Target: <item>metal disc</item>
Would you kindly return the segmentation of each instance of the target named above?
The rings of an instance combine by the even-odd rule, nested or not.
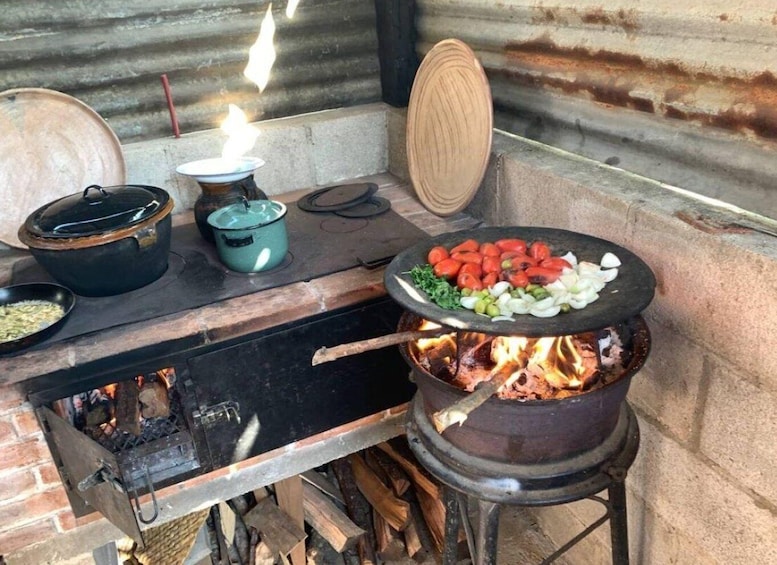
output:
[[[384,198],[374,196],[363,202],[342,210],[338,210],[333,213],[339,216],[349,218],[368,218],[380,215],[388,211],[391,207],[390,201]]]
[[[310,212],[331,212],[348,208],[361,203],[367,200],[378,190],[378,186],[373,183],[354,183],[356,184],[339,185],[316,190],[309,194],[304,196],[298,200],[297,204],[300,209]]]
[[[532,337],[568,335],[600,329],[638,314],[650,304],[655,293],[656,279],[648,265],[632,252],[611,242],[591,236],[561,229],[533,227],[488,227],[443,234],[409,248],[397,255],[387,267],[384,277],[384,283],[388,294],[406,309],[428,320],[435,321],[451,328],[497,334]],[[580,261],[588,261],[598,264],[606,251],[615,254],[622,262],[618,276],[603,289],[598,300],[580,310],[576,310],[550,318],[540,318],[529,315],[514,315],[515,320],[494,322],[490,318],[465,309],[457,310],[445,310],[430,301],[425,293],[415,287],[409,274],[413,266],[427,264],[427,253],[433,246],[442,245],[449,248],[471,237],[481,242],[491,242],[505,238],[519,238],[530,242],[541,240],[549,245],[554,256],[573,252]]]

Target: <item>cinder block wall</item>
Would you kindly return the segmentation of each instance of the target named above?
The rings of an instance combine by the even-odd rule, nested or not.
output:
[[[628,399],[638,415],[642,437],[640,450],[627,478],[631,563],[646,565],[670,564],[769,565],[777,564],[777,451],[774,447],[777,430],[777,247],[775,237],[725,226],[742,218],[736,213],[689,198],[658,183],[527,140],[495,133],[492,160],[481,188],[466,211],[493,225],[530,225],[568,229],[611,240],[639,254],[654,270],[658,281],[656,297],[644,314],[653,333],[653,350],[644,368],[633,380]],[[541,509],[535,512],[544,531],[559,547],[602,513],[600,504],[584,501],[568,505]],[[610,562],[609,528],[603,526],[567,555],[574,565],[599,565]],[[406,176],[403,113],[394,111],[389,117],[390,166],[393,173]]]
[[[737,214],[696,201],[657,183],[605,166],[525,141],[497,138],[495,169],[471,206],[471,212],[496,225],[535,225],[575,230],[611,240],[639,254],[653,268],[658,280],[657,295],[645,314],[653,334],[653,350],[645,367],[634,380],[628,397],[639,416],[642,438],[639,454],[628,478],[631,551],[634,564],[721,564],[764,565],[777,563],[777,449],[777,354],[777,247],[773,236],[723,227],[738,220]],[[565,541],[596,517],[600,507],[591,501],[542,510],[537,513],[544,531],[558,543]],[[571,563],[596,565],[609,562],[609,531],[604,528],[569,555]]]

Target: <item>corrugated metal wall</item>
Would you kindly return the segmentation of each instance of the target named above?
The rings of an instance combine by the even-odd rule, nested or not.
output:
[[[418,51],[422,56],[434,43],[447,37],[459,37],[474,48],[489,75],[496,112],[497,127],[710,196],[777,217],[777,158],[777,8],[771,0],[680,2],[673,0],[560,0],[418,0]]]
[[[252,121],[381,100],[381,90],[374,0],[308,0],[272,2],[276,58],[267,88],[262,92],[243,75],[250,47],[254,44],[270,2],[262,1],[204,0],[144,0],[136,3],[123,0],[3,0],[0,21],[0,90],[21,87],[43,87],[65,92],[86,102],[105,118],[123,142],[171,135],[172,128],[159,75],[168,74],[182,133],[217,127],[227,114],[229,103],[237,104]],[[296,4],[292,18],[285,12]]]

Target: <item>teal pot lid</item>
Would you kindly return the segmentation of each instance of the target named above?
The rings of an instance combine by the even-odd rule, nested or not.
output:
[[[269,200],[248,200],[243,197],[240,201],[212,212],[207,219],[207,223],[214,228],[226,230],[237,230],[257,228],[274,222],[286,216],[287,208],[283,203]]]

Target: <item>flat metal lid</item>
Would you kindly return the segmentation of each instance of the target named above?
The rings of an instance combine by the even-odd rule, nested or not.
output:
[[[496,334],[534,337],[568,335],[597,330],[637,315],[649,305],[654,296],[656,280],[651,268],[634,253],[614,243],[588,235],[560,229],[535,227],[487,227],[443,234],[409,248],[397,255],[386,268],[384,282],[387,292],[406,309],[426,319],[457,329]],[[555,256],[573,252],[579,260],[598,264],[605,253],[610,252],[616,255],[622,263],[617,278],[608,284],[600,294],[599,299],[583,308],[549,318],[539,318],[529,315],[515,315],[515,321],[493,321],[488,317],[465,309],[455,310],[442,309],[428,299],[424,292],[415,287],[409,273],[414,266],[426,264],[428,251],[434,246],[441,245],[449,248],[470,238],[485,242],[509,238],[520,238],[529,242],[539,240],[546,242]]]

